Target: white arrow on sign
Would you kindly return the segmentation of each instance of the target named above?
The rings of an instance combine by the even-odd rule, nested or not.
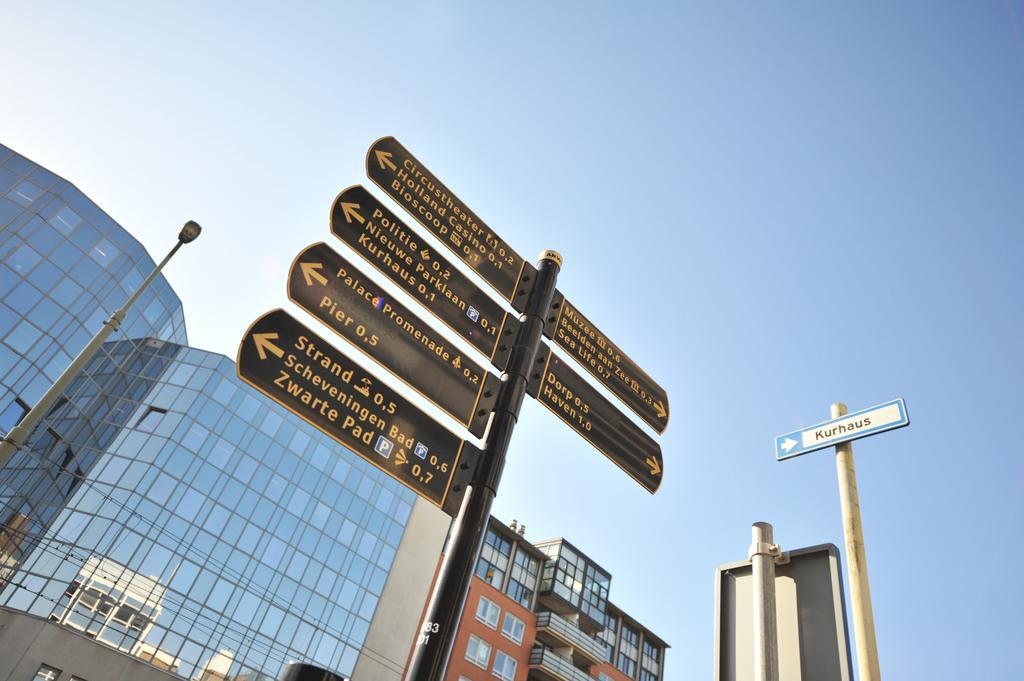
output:
[[[783,450],[788,453],[792,448],[798,444],[798,441],[788,438],[787,438],[780,444]]]

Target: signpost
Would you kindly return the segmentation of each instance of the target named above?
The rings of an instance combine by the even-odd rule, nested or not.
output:
[[[368,177],[506,299],[517,311],[521,311],[536,271],[393,137],[385,137],[371,145],[366,161]],[[660,434],[668,424],[669,406],[666,391],[658,384],[560,293],[556,291],[551,308],[552,318],[545,326],[544,334],[564,349],[589,372]]]
[[[909,418],[904,400],[900,398],[850,414],[846,414],[818,424],[775,437],[776,458],[780,460],[791,458],[814,451],[909,425]]]
[[[367,176],[489,284],[518,311],[523,311],[530,286],[522,285],[535,277],[535,269],[505,242],[462,201],[427,169],[402,145],[393,137],[383,137],[371,145],[366,158]]]
[[[332,231],[396,284],[418,299],[443,322],[491,359],[498,369],[507,364],[512,334],[518,329],[519,321],[509,315],[482,290],[438,254],[426,248],[411,230],[363,188],[356,186],[344,190],[335,201],[331,217]],[[537,360],[553,360],[543,377],[531,383],[529,392],[561,419],[650,492],[655,492],[660,484],[662,471],[662,454],[658,444],[547,348],[542,346]],[[627,375],[616,370],[629,360],[620,353],[573,308],[566,303],[568,310],[554,318],[562,347],[571,346],[577,358],[585,356],[597,367],[602,367],[612,386],[626,386],[620,377]],[[442,281],[447,295],[437,295],[429,280]],[[298,279],[293,266],[292,285],[294,291]],[[500,335],[485,333],[489,329],[503,329]],[[440,273],[423,277],[422,272]],[[634,395],[628,387],[624,393]],[[565,299],[556,292],[555,298]],[[475,321],[465,311],[471,311]]]
[[[660,484],[662,471],[661,451],[656,443],[545,347],[540,348],[540,334],[548,336],[660,434],[668,424],[668,394],[571,304],[552,285],[556,274],[550,274],[551,291],[539,291],[548,278],[526,261],[429,170],[392,136],[375,141],[366,155],[367,176],[518,311],[531,311],[515,329],[504,319],[498,327],[498,310],[492,310],[489,328],[499,328],[494,347],[475,345],[494,362],[494,354],[510,350],[508,375],[514,375],[513,364],[524,356],[522,338],[528,327],[539,323],[537,340],[530,342],[528,353],[536,354],[524,368],[530,375],[530,393],[653,494]],[[405,273],[425,269],[427,264],[413,253],[422,245],[411,236],[409,229],[378,205],[373,205],[373,216],[387,225],[387,234],[378,223],[371,231],[366,216],[353,206],[374,203],[365,190],[357,188],[344,191],[332,212],[332,229],[392,279],[409,280],[406,290],[415,283]],[[437,664],[437,656],[422,649],[437,632],[428,612],[435,612],[439,593],[449,594],[447,586],[436,586],[406,679],[439,679],[446,663]],[[451,326],[461,310],[452,309],[448,314],[435,313]],[[477,292],[469,282],[456,277],[467,296]],[[441,627],[449,652],[453,634]],[[420,300],[433,309],[434,300],[426,301],[421,291]],[[482,536],[478,536],[473,555],[478,552]],[[546,303],[541,310],[535,305],[542,297]],[[446,550],[442,573],[451,556]],[[358,221],[365,232],[356,237]],[[460,333],[467,338],[464,321]]]
[[[482,436],[500,384],[497,377],[471,360],[407,308],[392,298],[374,282],[325,244],[319,243],[305,249],[293,262],[288,281],[288,298],[293,301],[378,362],[396,377],[457,420],[478,437]]]
[[[423,305],[443,323],[487,357],[497,369],[504,370],[507,365],[510,344],[501,340],[514,337],[519,321],[432,248],[364,188],[357,185],[344,190],[336,199],[331,212],[331,232],[348,245],[381,273]]]
[[[542,345],[536,361],[543,368],[540,381],[531,381],[530,394],[648,491],[655,494],[661,483],[663,459],[660,446],[547,347]]]
[[[668,399],[666,391],[652,379],[630,358],[610,340],[560,293],[556,292],[553,308],[557,315],[553,324],[554,329],[545,333],[557,344],[655,430],[661,434],[666,429],[668,421]]]
[[[850,415],[845,404],[835,402],[831,407],[831,420],[816,425],[775,437],[776,458],[783,460],[825,447],[836,446],[836,459],[848,570],[850,579],[850,597],[853,615],[858,666],[861,681],[881,681],[861,517],[852,447],[853,440],[909,425],[909,417],[903,399],[897,399]]]
[[[446,505],[456,471],[479,456],[474,447],[457,437],[284,311],[279,309],[265,314],[254,322],[245,333],[238,351],[237,370],[241,379],[428,500],[450,513],[452,504]]]
[[[406,681],[439,681],[444,675],[522,402],[529,393],[652,494],[662,483],[663,463],[660,445],[542,342],[546,335],[660,434],[669,421],[667,393],[555,289],[562,256],[547,250],[535,266],[522,258],[397,141],[389,137],[374,142],[367,155],[367,175],[522,315],[518,319],[360,185],[340,192],[331,208],[331,232],[504,373],[501,380],[471,359],[342,256],[320,242],[299,253],[289,272],[288,298],[484,441],[484,451],[456,436],[282,310],[275,310],[255,321],[244,336],[238,354],[239,377],[454,517],[405,676]]]

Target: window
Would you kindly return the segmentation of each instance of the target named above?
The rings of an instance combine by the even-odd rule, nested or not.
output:
[[[553,591],[575,606],[580,606],[580,595],[582,591],[582,585],[583,573],[585,569],[583,560],[576,555],[574,551],[563,545],[559,553],[558,560],[551,564],[553,571]]]
[[[540,590],[554,593],[598,623],[604,622],[606,613],[610,576],[587,558],[562,541],[538,547],[553,559],[544,564]]]
[[[103,265],[108,265],[119,253],[118,249],[107,240],[103,239],[99,243],[95,245],[90,253],[94,260]]]
[[[109,614],[116,602],[108,596],[103,596],[96,608],[96,612],[105,618]]]
[[[75,460],[75,452],[56,432],[48,428],[46,432],[48,437],[52,439],[52,443],[49,447],[48,456],[51,460],[60,459],[59,470],[69,476],[65,479],[58,479],[57,486],[65,498],[69,498],[85,477],[81,468],[74,464]]]
[[[603,646],[605,650],[605,659],[610,662],[612,653],[614,649],[615,641],[618,630],[618,622],[617,618],[613,613],[609,612],[606,617],[605,626],[597,635],[597,639]]]
[[[8,193],[8,197],[20,204],[27,207],[34,201],[42,195],[43,190],[28,180],[23,180],[20,184],[15,187],[12,191]]]
[[[0,413],[0,435],[6,435],[22,418],[27,413],[29,409],[21,400],[17,398]]]
[[[476,572],[477,576],[493,586],[500,589],[503,584],[511,550],[511,542],[497,534],[493,529],[489,529],[486,536],[484,545],[482,548]]]
[[[527,608],[531,607],[533,592],[515,579],[510,578],[507,590],[507,595],[520,604]]]
[[[640,681],[657,681],[660,669],[660,648],[645,638],[643,642],[642,649]]]
[[[604,621],[610,581],[610,576],[594,565],[590,564],[586,569],[584,584],[582,610],[599,622]]]
[[[468,644],[465,658],[480,667],[486,670],[488,666],[491,649],[491,645],[485,641],[476,636],[471,634]]]
[[[136,429],[153,433],[162,416],[167,413],[165,409],[149,406],[144,414],[140,418],[136,425]]]
[[[41,665],[33,678],[33,681],[57,681],[62,671],[44,664]]]
[[[502,626],[502,634],[517,644],[522,644],[525,627],[524,622],[510,613],[506,612]]]
[[[125,605],[121,605],[115,612],[111,619],[122,624],[127,625],[136,611],[131,606]]]
[[[50,224],[57,228],[65,234],[68,234],[81,223],[82,218],[69,207],[64,206],[49,220]]]
[[[638,652],[639,632],[623,622],[621,629],[619,640],[619,653],[616,665],[622,672],[631,677],[635,677]]]
[[[150,623],[150,619],[140,614],[136,614],[132,619],[129,625],[129,628],[136,631],[143,631]]]
[[[501,651],[497,651],[492,675],[504,681],[514,681],[517,665],[517,661],[512,657]]]
[[[539,572],[539,562],[528,554],[519,546],[515,554],[506,593],[517,602],[525,607],[530,608]]]
[[[84,607],[91,610],[95,608],[102,596],[101,592],[93,588],[88,588],[79,596],[79,603]]]
[[[481,597],[476,611],[476,619],[482,622],[492,629],[496,629],[500,612],[500,608],[496,604],[484,597]]]

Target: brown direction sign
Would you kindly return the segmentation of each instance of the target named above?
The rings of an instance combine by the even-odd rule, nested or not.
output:
[[[331,219],[331,232],[347,244],[376,269],[426,307],[443,323],[491,360],[496,369],[503,370],[507,364],[509,347],[502,345],[502,339],[514,336],[519,321],[427,243],[364,188],[357,185],[346,189],[339,194],[332,208]]]
[[[385,137],[372,144],[366,158],[368,176],[411,215],[479,274],[520,312],[536,271],[412,155],[408,150],[392,137]],[[545,335],[552,339],[648,424],[660,433],[666,429],[669,416],[667,392],[565,299],[563,294],[556,292],[551,321],[545,328]],[[511,276],[514,269],[519,275]]]
[[[531,376],[529,393],[652,494],[661,484],[663,469],[661,446],[546,346],[542,344],[536,361],[539,371]]]
[[[368,177],[450,249],[518,310],[522,312],[529,285],[535,275],[535,268],[504,241],[462,201],[393,137],[384,137],[370,146],[366,160]]]
[[[455,489],[452,478],[465,471],[465,460],[480,455],[477,449],[449,431],[280,308],[259,317],[246,332],[238,349],[237,370],[241,379],[428,500],[452,514],[454,505],[445,501]]]
[[[643,370],[560,293],[556,292],[552,305],[554,321],[546,327],[545,334],[566,351],[576,361],[604,385],[649,425],[660,433],[666,429],[669,416],[668,396],[665,390],[646,374]]]
[[[288,279],[288,297],[337,333],[370,356],[395,376],[457,420],[478,437],[482,436],[500,384],[496,376],[466,357],[461,351],[336,252],[322,242],[306,248],[293,262]]]

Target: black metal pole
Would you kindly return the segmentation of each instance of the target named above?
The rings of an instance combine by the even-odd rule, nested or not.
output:
[[[459,512],[451,526],[441,566],[419,628],[415,647],[404,677],[404,681],[441,681],[447,666],[477,559],[483,542],[492,505],[502,473],[509,444],[527,389],[530,372],[540,346],[545,320],[555,289],[556,278],[562,262],[561,256],[553,251],[545,251],[541,257],[519,330],[513,342],[508,366],[496,399],[493,418],[486,436],[484,454],[466,491]]]
[[[279,681],[348,681],[345,677],[340,676],[320,667],[314,665],[303,663],[290,663],[285,669],[280,676]]]

